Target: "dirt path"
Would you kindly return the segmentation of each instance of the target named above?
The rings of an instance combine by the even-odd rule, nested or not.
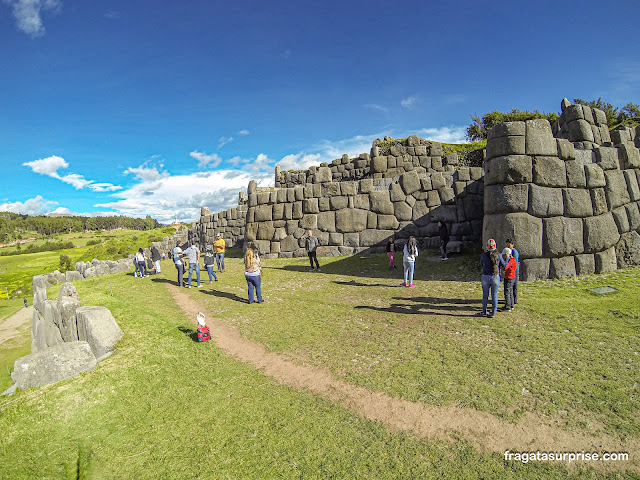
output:
[[[329,372],[320,368],[300,365],[279,354],[267,352],[262,344],[244,338],[233,328],[218,318],[213,318],[185,292],[173,285],[168,285],[173,298],[195,325],[197,311],[205,313],[213,338],[221,349],[228,354],[261,370],[279,383],[296,389],[309,391],[330,401],[344,406],[363,418],[383,423],[392,431],[408,431],[421,438],[441,439],[451,442],[462,439],[470,443],[479,451],[490,453],[496,452],[504,454],[506,450],[518,452],[595,452],[629,452],[630,461],[581,462],[602,471],[632,470],[640,473],[640,463],[636,455],[640,450],[640,442],[634,439],[624,440],[599,432],[587,434],[583,431],[570,431],[550,425],[535,414],[528,413],[516,424],[507,422],[489,413],[472,409],[447,406],[441,407],[396,398],[382,392],[371,391],[339,379]]]
[[[22,308],[17,312],[0,323],[0,345],[12,338],[16,337],[19,333],[18,329],[31,320],[33,313],[33,306],[29,306],[28,308]]]

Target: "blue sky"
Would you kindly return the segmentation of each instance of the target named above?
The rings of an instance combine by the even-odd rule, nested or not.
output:
[[[559,112],[561,98],[603,99],[620,107],[629,101],[640,103],[640,38],[637,27],[640,9],[638,0],[561,2],[467,1],[442,2],[410,1],[387,2],[377,1],[158,1],[0,0],[1,102],[0,127],[0,164],[3,170],[0,209],[32,214],[63,212],[90,214],[105,212],[136,216],[152,215],[161,221],[197,219],[201,205],[216,211],[236,205],[238,192],[253,178],[263,186],[273,185],[274,166],[299,169],[348,154],[368,153],[373,139],[387,135],[399,138],[414,134],[435,140],[461,142],[471,115],[514,108]]]

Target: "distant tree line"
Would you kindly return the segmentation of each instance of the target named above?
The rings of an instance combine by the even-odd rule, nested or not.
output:
[[[45,236],[76,232],[103,230],[112,230],[120,228],[138,230],[150,230],[156,228],[160,224],[148,215],[145,219],[120,216],[88,217],[74,216],[34,216],[24,215],[7,212],[0,212],[0,243],[7,243],[13,240],[20,239],[27,232],[36,232],[40,235]]]
[[[472,123],[466,128],[466,136],[469,141],[482,141],[487,139],[488,132],[497,124],[503,122],[522,121],[534,119],[547,119],[551,123],[555,122],[559,116],[555,113],[544,113],[537,110],[532,111],[522,111],[518,109],[513,109],[509,112],[501,112],[496,110],[486,113],[481,117],[471,115]],[[598,100],[588,101],[580,99],[573,99],[574,103],[600,109],[604,111],[607,117],[607,123],[610,130],[626,126],[635,126],[640,125],[640,106],[630,102],[620,108],[614,106],[598,97]]]

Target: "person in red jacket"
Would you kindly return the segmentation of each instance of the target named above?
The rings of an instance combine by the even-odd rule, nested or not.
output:
[[[505,295],[505,306],[502,311],[511,312],[514,304],[514,289],[513,289],[516,279],[517,260],[512,255],[512,250],[507,247],[502,251],[502,257],[505,262],[504,273]]]

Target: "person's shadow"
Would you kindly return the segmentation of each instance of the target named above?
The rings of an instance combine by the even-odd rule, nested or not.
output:
[[[193,341],[197,343],[198,342],[197,335],[197,331],[186,327],[181,326],[177,328],[179,330]]]
[[[239,296],[234,293],[216,290],[201,290],[200,293],[211,295],[222,298],[226,298],[232,300],[243,303],[248,303],[248,299]]]

